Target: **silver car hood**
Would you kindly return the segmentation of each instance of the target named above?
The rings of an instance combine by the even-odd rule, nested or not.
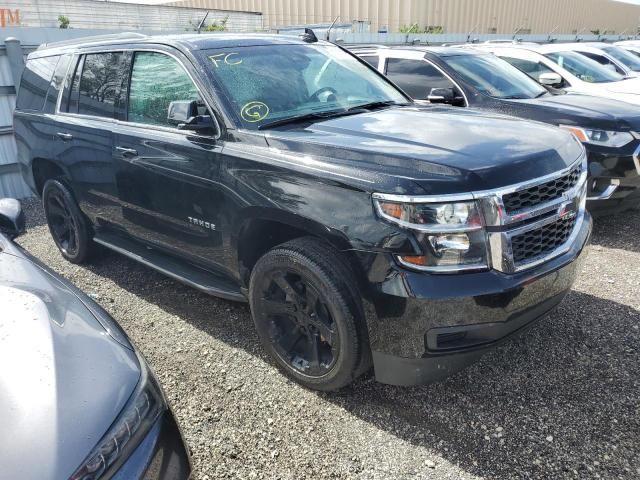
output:
[[[66,479],[71,475],[101,438],[125,405],[140,378],[140,368],[135,352],[111,336],[74,289],[39,265],[0,235],[0,287],[0,423],[2,430],[0,437],[0,477],[15,479]]]

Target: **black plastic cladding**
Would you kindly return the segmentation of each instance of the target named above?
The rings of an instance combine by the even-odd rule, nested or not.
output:
[[[577,164],[572,170],[562,177],[553,180],[527,189],[509,194],[503,196],[504,205],[508,213],[514,213],[526,208],[530,208],[559,198],[567,191],[574,187],[577,183],[580,177],[581,169],[581,165]]]
[[[531,231],[512,237],[512,246],[514,261],[518,264],[528,261],[534,258],[551,252],[567,241],[573,230],[576,222],[576,215],[570,215],[562,218],[552,223]]]

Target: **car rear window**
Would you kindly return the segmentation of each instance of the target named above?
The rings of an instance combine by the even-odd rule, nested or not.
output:
[[[19,89],[16,108],[20,110],[42,110],[50,83],[60,57],[59,56],[53,56],[30,59],[26,62]]]

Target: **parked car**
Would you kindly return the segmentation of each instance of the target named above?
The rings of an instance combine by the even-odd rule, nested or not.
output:
[[[636,40],[628,40],[624,41],[616,42],[615,45],[624,49],[631,53],[637,57],[640,57],[640,41]]]
[[[573,51],[581,54],[593,60],[611,70],[616,72],[625,77],[636,77],[640,75],[640,59],[624,49],[618,46],[601,42],[576,42],[576,43],[561,44],[563,51]]]
[[[181,480],[189,478],[191,466],[180,431],[159,384],[144,360],[115,321],[96,302],[32,257],[11,240],[24,231],[24,219],[19,202],[13,199],[0,199],[0,304],[3,312],[0,328],[0,421],[3,430],[0,439],[1,478],[46,480],[149,479]]]
[[[559,75],[559,81],[551,86],[572,93],[578,93],[602,97],[640,105],[640,78],[627,78],[576,52],[563,49],[563,44],[554,44],[537,46],[525,45],[513,45],[507,46],[482,44],[469,47],[489,51],[502,58],[529,75],[537,81],[547,85],[551,74]]]
[[[609,212],[637,206],[640,202],[640,167],[636,159],[640,150],[640,141],[635,132],[640,132],[640,113],[637,107],[628,103],[584,95],[553,95],[527,75],[503,60],[489,53],[469,49],[446,47],[353,48],[353,51],[364,60],[373,65],[416,100],[433,103],[441,103],[478,109],[553,124],[573,132],[584,144],[587,150],[589,165],[588,205],[592,212]]]
[[[75,264],[88,260],[95,243],[106,246],[212,295],[249,303],[258,334],[267,351],[286,374],[307,387],[324,390],[339,389],[373,366],[378,381],[406,386],[442,378],[470,363],[490,347],[549,312],[569,290],[579,268],[577,261],[590,234],[591,218],[585,210],[587,166],[584,147],[568,132],[537,123],[450,108],[419,107],[382,75],[339,46],[319,41],[310,31],[301,37],[235,34],[102,38],[40,48],[29,56],[17,99],[14,121],[21,170],[30,187],[42,197],[52,236],[64,257]]]

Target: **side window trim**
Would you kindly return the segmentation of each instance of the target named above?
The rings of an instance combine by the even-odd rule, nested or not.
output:
[[[69,88],[63,88],[59,98],[56,115],[67,115],[85,118],[100,121],[123,124],[127,125],[176,133],[180,133],[186,135],[191,133],[175,128],[162,126],[142,124],[126,120],[126,114],[128,110],[129,95],[134,54],[138,52],[152,52],[166,55],[176,60],[191,80],[200,95],[208,110],[212,113],[212,117],[217,127],[219,134],[213,138],[217,141],[222,135],[222,128],[220,120],[218,119],[219,109],[212,108],[210,103],[204,95],[202,94],[203,90],[184,63],[179,57],[171,53],[161,49],[147,48],[125,48],[116,50],[130,55],[128,73],[128,77],[125,84],[126,90],[122,88],[121,95],[125,93],[125,115],[123,119],[114,119],[90,115],[86,115],[75,112],[66,112],[62,110],[65,90],[69,91],[66,93],[68,105],[75,86],[74,82],[75,76],[79,73],[81,76],[85,55],[91,53],[107,53],[115,50],[103,50],[73,54],[77,61],[71,60],[66,80],[70,82]]]

